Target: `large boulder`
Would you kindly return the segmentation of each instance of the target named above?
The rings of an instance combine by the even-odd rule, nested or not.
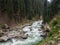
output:
[[[44,39],[45,38],[47,37],[47,33],[46,32],[41,35]]]
[[[6,36],[2,36],[1,38],[0,36],[0,41],[7,41],[9,38]]]
[[[47,24],[43,24],[41,27],[41,28],[43,31],[44,32],[49,32],[50,30],[50,26],[46,23]]]

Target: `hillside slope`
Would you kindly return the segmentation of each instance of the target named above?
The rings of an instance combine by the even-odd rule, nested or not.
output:
[[[48,37],[44,40],[37,44],[35,45],[60,45],[60,14],[57,14],[51,22],[49,22],[50,28],[51,26],[51,30],[48,34]]]

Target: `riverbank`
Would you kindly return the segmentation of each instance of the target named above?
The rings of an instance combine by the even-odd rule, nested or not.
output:
[[[49,24],[51,28],[50,33],[49,31],[48,36],[49,37],[45,38],[45,40],[39,41],[41,42],[35,45],[60,45],[60,12],[59,15],[58,13],[50,23],[49,21]],[[55,21],[54,22],[54,20],[55,20]]]
[[[12,41],[12,43],[11,42],[8,45],[10,44],[10,45],[17,45],[18,43],[19,45],[32,45],[37,43],[45,38],[46,38],[49,30],[47,30],[49,28],[45,24],[43,24],[43,20],[34,21],[32,24],[25,24],[25,25],[19,27],[19,26],[17,26],[15,28],[11,29],[6,24],[4,28],[5,28],[5,32],[4,33],[2,31],[3,35],[1,35],[1,37],[0,37],[0,41],[2,41],[3,43],[2,44],[4,45],[4,42],[3,41],[5,41],[6,42],[8,39]],[[3,30],[4,31],[4,30]],[[6,45],[6,44],[5,45]]]

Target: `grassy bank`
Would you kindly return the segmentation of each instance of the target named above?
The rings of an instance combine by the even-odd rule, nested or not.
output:
[[[45,39],[41,41],[39,41],[41,42],[35,45],[60,45],[60,14],[57,14],[51,22],[49,22],[49,24],[51,28],[50,32],[48,33],[48,37]],[[55,20],[54,21],[54,19],[55,19]]]

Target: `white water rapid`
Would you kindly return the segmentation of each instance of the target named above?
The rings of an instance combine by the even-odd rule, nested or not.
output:
[[[28,37],[28,38],[23,40],[19,39],[18,40],[16,39],[11,39],[10,41],[4,42],[0,42],[0,45],[33,45],[39,42],[44,38],[42,37],[41,36],[42,32],[43,33],[41,29],[40,30],[43,20],[38,20],[40,21],[36,21],[30,26],[25,26],[22,30],[27,33],[24,34],[29,36]]]

